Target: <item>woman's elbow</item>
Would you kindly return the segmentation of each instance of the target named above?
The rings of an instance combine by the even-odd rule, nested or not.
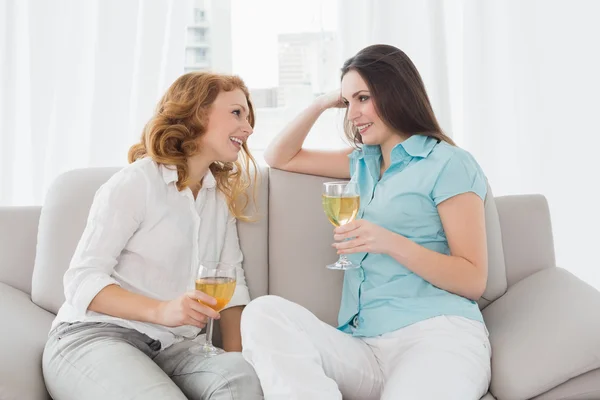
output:
[[[476,277],[473,280],[467,291],[464,296],[469,299],[475,301],[479,300],[483,295],[486,289],[487,285],[487,273]]]
[[[271,167],[273,168],[277,168],[278,162],[277,158],[273,153],[273,152],[268,149],[264,151],[263,157],[264,161]]]
[[[265,152],[263,156],[264,161],[266,162],[269,167],[282,170],[286,170],[286,165],[287,165],[289,161],[284,160],[280,157],[279,157],[273,152]]]
[[[485,291],[485,286],[481,287],[477,287],[471,288],[466,294],[465,292],[465,297],[473,301],[477,301],[481,298]]]

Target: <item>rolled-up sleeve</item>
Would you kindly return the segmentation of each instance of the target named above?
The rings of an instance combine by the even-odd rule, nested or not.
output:
[[[242,266],[243,256],[239,243],[237,228],[237,220],[231,215],[227,224],[225,241],[221,256],[221,261],[225,263],[231,264],[236,266],[236,287],[232,298],[225,309],[237,306],[247,305],[251,300],[248,288],[246,283],[245,274]]]
[[[141,223],[145,212],[145,208],[147,184],[145,176],[139,171],[128,169],[119,172],[109,179],[96,193],[89,214],[86,226],[71,261],[69,268],[66,272],[63,279],[66,300],[76,311],[80,315],[85,315],[90,303],[99,292],[105,287],[112,284],[118,284],[111,276],[118,261],[120,254]]]

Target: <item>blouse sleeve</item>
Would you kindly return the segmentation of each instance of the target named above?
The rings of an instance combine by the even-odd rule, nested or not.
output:
[[[484,200],[487,193],[487,184],[485,176],[482,170],[473,157],[467,151],[458,151],[451,157],[441,170],[432,190],[432,197],[436,205],[450,198],[463,193],[470,192],[474,193]]]

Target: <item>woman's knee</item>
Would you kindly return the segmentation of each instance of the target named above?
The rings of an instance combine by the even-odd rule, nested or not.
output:
[[[240,399],[256,400],[263,399],[263,395],[260,382],[253,367],[243,358],[241,353],[235,352],[231,352],[219,356],[214,359],[215,363],[212,367],[221,377],[216,388],[212,393],[211,400]]]
[[[99,385],[81,370],[86,368],[79,365],[74,365],[72,362],[68,361],[57,347],[57,339],[51,337],[45,347],[42,357],[42,372],[46,388],[51,397],[55,399],[61,399],[84,398],[88,399],[97,398],[81,391],[82,387],[88,388],[98,396],[107,398],[110,394],[104,390],[106,389]]]
[[[264,320],[267,316],[271,316],[277,313],[282,312],[294,304],[291,302],[278,296],[271,295],[267,295],[256,298],[247,305],[245,307],[243,312],[241,321],[242,329],[260,326],[260,322]]]

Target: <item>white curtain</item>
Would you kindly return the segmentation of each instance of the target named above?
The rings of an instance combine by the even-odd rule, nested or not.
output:
[[[460,145],[474,154],[486,172],[495,195],[541,193],[547,197],[551,210],[558,264],[600,289],[600,261],[596,251],[600,241],[600,208],[597,204],[600,192],[600,168],[594,158],[598,153],[600,128],[597,117],[600,107],[600,26],[596,21],[600,13],[600,2],[593,0],[420,0],[341,0],[338,4],[344,59],[366,45],[376,43],[388,43],[403,49],[413,60],[422,74],[436,112],[443,127]]]
[[[50,182],[61,172],[75,168],[126,164],[127,149],[139,136],[158,99],[174,79],[183,73],[186,26],[191,13],[188,1],[175,0],[85,0],[0,0],[0,205],[40,204]]]
[[[600,26],[596,20],[600,12],[600,1],[589,0],[338,0],[338,36],[342,60],[371,43],[390,43],[406,51],[421,72],[442,127],[463,147],[472,152],[485,170],[496,195],[542,192],[548,199],[552,213],[558,263],[600,289],[600,263],[595,251],[600,223],[598,167],[594,159],[599,143],[600,129],[595,117],[600,109]],[[186,28],[192,15],[189,0],[0,0],[0,205],[40,204],[50,182],[62,171],[90,166],[125,165],[127,148],[139,137],[142,127],[165,88],[183,72]],[[263,111],[263,133],[280,124]]]

